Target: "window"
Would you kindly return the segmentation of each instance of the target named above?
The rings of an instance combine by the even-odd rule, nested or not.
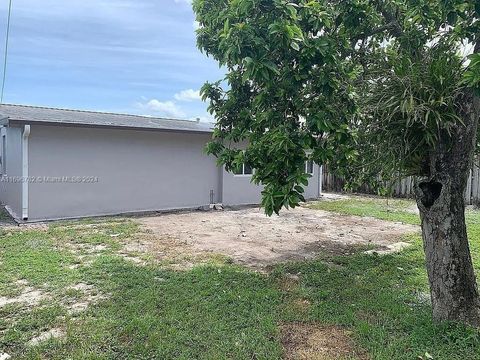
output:
[[[313,160],[307,160],[305,164],[305,172],[308,174],[313,175],[314,173],[314,164]]]
[[[239,176],[242,175],[246,176],[251,175],[253,174],[253,170],[249,165],[243,164],[242,165],[242,166],[234,171],[234,174]]]
[[[6,175],[6,151],[7,153],[6,146],[6,135],[2,135],[1,138],[1,146],[0,163],[1,173],[2,175]]]

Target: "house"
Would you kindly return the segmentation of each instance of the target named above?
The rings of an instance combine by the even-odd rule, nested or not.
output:
[[[0,105],[1,147],[0,201],[17,221],[35,221],[181,209],[197,208],[219,203],[228,206],[259,204],[261,197],[261,187],[251,183],[252,170],[244,166],[240,174],[232,174],[217,166],[215,158],[204,153],[204,147],[212,135],[211,124],[190,121],[117,114],[15,105]],[[317,198],[320,194],[320,166],[307,164],[306,169],[313,174],[306,191],[306,198]]]

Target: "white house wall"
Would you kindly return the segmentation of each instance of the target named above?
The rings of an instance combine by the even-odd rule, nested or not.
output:
[[[209,134],[174,133],[143,131],[45,126],[32,125],[30,140],[30,177],[85,177],[98,177],[98,182],[88,183],[30,183],[29,220],[49,219],[172,209],[204,206],[209,204],[211,191],[218,197],[218,170],[214,159],[204,154],[203,149],[210,136]]]
[[[37,125],[32,124],[29,140],[29,221],[69,218],[200,207],[210,204],[213,191],[213,202],[232,206],[237,205],[256,204],[260,202],[262,188],[251,183],[251,176],[236,176],[217,167],[216,159],[204,153],[204,147],[212,135],[198,133],[146,131]],[[8,164],[9,175],[21,176],[21,128],[11,128],[8,142],[10,158]],[[21,215],[21,184],[1,183],[0,199],[11,207],[17,215]],[[315,173],[306,189],[306,198],[318,198],[318,177]],[[87,182],[74,182],[80,178],[85,178]]]

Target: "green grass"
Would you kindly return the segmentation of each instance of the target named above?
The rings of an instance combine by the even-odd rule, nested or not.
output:
[[[382,220],[400,222],[407,224],[420,225],[420,219],[418,214],[414,212],[416,205],[413,200],[384,198],[376,197],[368,197],[352,196],[351,198],[332,201],[322,201],[314,202],[308,205],[310,208],[338,213],[344,215],[352,215],[377,218]],[[479,272],[480,270],[480,210],[467,209],[466,214],[467,229],[469,237],[472,256],[474,260],[474,265]],[[419,238],[415,239],[419,242]]]
[[[275,308],[280,299],[280,292],[268,284],[268,279],[239,268],[230,267],[224,268],[200,267],[186,273],[161,270],[150,267],[137,267],[115,257],[101,256],[85,275],[103,291],[113,295],[99,306],[93,307],[79,319],[69,321],[67,328],[68,338],[62,342],[54,342],[24,352],[25,357],[32,358],[39,356],[56,359],[74,358],[147,359],[223,359],[278,358],[282,352],[277,339]]]
[[[420,224],[419,216],[412,211],[415,205],[413,201],[401,199],[385,199],[379,198],[353,197],[350,199],[345,199],[333,201],[321,201],[313,203],[309,206],[310,208],[335,212],[342,214],[372,217],[383,220],[400,222],[417,225]]]
[[[330,269],[321,262],[299,263],[286,266],[278,270],[302,274],[302,279],[300,292],[302,297],[308,299],[312,305],[307,319],[325,324],[340,325],[353,329],[356,342],[368,352],[373,359],[414,359],[427,352],[437,359],[478,359],[480,355],[480,335],[478,331],[460,326],[449,325],[439,326],[432,323],[429,301],[420,295],[428,293],[420,244],[416,241],[414,246],[400,255],[382,257],[374,256],[355,255],[347,258],[337,259],[337,263],[343,265],[341,269]],[[296,319],[305,321],[305,316]],[[294,321],[295,315],[291,314]]]
[[[48,230],[14,230],[0,234],[0,296],[18,296],[22,288],[15,285],[18,280],[27,280],[28,285],[47,293],[49,297],[33,308],[12,303],[0,309],[0,352],[6,352],[18,358],[79,359],[87,358],[98,359],[193,359],[263,359],[280,358],[282,350],[278,338],[277,308],[281,301],[281,293],[270,278],[234,265],[200,266],[186,272],[177,272],[152,265],[144,267],[137,266],[117,255],[121,240],[135,235],[138,226],[133,222],[114,219],[110,222],[100,221],[57,223],[51,225]],[[74,300],[81,297],[81,292],[68,287],[80,283],[92,284],[101,294],[106,294],[105,299],[89,307],[87,311],[76,315],[69,314],[65,305],[66,299]],[[65,339],[53,339],[35,347],[25,346],[29,340],[50,329],[63,327],[68,335]],[[69,268],[80,262],[77,255],[88,257],[92,246],[104,245],[99,252],[89,258],[92,262],[77,268]]]
[[[334,257],[321,256],[318,260],[279,265],[269,274],[260,274],[226,262],[199,266],[187,271],[173,271],[156,262],[142,268],[117,255],[121,240],[135,237],[139,228],[133,221],[113,219],[52,224],[47,231],[34,230],[0,233],[0,296],[14,296],[22,291],[11,284],[21,279],[49,294],[49,298],[30,308],[13,303],[0,309],[0,352],[6,352],[18,359],[278,359],[282,356],[279,325],[291,322],[301,322],[340,326],[349,329],[357,346],[367,351],[371,359],[416,359],[428,352],[436,359],[480,359],[480,331],[450,324],[433,325],[429,302],[425,295],[428,291],[421,242],[417,235],[407,236],[413,246],[399,254],[380,257],[359,253],[350,256]],[[355,198],[350,200],[314,203],[313,207],[345,214],[368,216],[414,224],[418,223],[418,217],[411,212],[412,201],[389,201],[388,209],[383,199]],[[82,297],[82,293],[68,287],[81,282],[91,285],[105,297],[82,313],[72,315],[67,311],[66,302]],[[476,269],[480,271],[480,213],[472,211],[468,215],[468,226]],[[63,328],[67,335],[64,339],[51,340],[34,347],[25,346],[27,341],[42,332],[57,327]],[[101,244],[101,249],[93,256],[88,249]],[[299,281],[287,282],[292,274],[299,276]],[[305,301],[308,306],[298,307],[299,300]]]

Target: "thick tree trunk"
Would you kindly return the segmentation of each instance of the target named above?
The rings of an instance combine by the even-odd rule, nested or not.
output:
[[[445,177],[439,181],[424,182],[419,184],[421,194],[418,199],[422,222],[422,230],[428,275],[430,286],[434,321],[453,321],[466,323],[475,326],[480,326],[480,300],[470,253],[466,230],[464,211],[464,187],[454,179]]]
[[[422,225],[422,231],[428,276],[430,284],[434,321],[454,321],[480,327],[480,299],[470,253],[465,222],[465,203],[464,196],[475,146],[480,108],[479,98],[468,93],[463,100],[462,118],[466,121],[464,125],[458,125],[453,136],[447,135],[439,142],[437,150],[430,156],[429,176],[417,184],[416,188],[417,202],[420,212]]]

